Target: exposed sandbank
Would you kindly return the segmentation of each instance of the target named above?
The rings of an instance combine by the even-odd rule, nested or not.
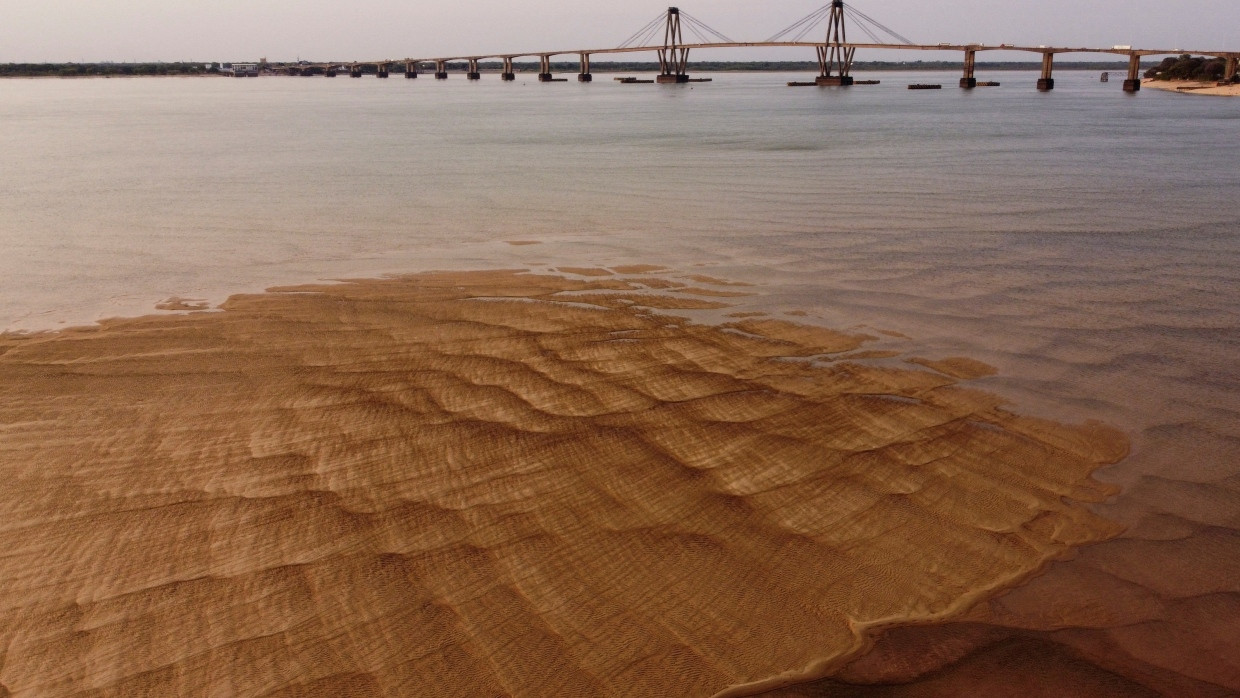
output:
[[[864,345],[864,337],[770,319],[746,318],[722,327],[704,326],[650,311],[721,306],[718,300],[681,293],[667,277],[645,283],[602,273],[583,280],[505,272],[475,272],[291,288],[231,298],[220,312],[119,320],[56,334],[0,337],[0,608],[0,685],[15,696],[101,691],[120,694],[703,695],[808,667],[818,674],[862,646],[867,628],[951,617],[1074,548],[1116,534],[1116,527],[1082,507],[1114,492],[1089,475],[1127,452],[1124,436],[1098,424],[1067,426],[1011,414],[993,396],[958,385],[987,368],[959,358],[904,369],[838,358]]]
[[[1162,81],[1150,79],[1144,79],[1141,87],[1176,92],[1182,94],[1217,96],[1240,96],[1240,84],[1235,84],[1219,86],[1217,81]]]

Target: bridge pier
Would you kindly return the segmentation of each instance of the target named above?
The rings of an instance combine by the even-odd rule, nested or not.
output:
[[[578,77],[578,82],[592,82],[592,77],[590,65],[590,54],[586,53],[580,53],[580,71]]]
[[[1235,55],[1227,56],[1224,79],[1228,83],[1235,81],[1237,73],[1238,65],[1240,62],[1240,57]]]
[[[972,49],[966,49],[964,63],[964,74],[960,81],[960,87],[964,89],[973,89],[977,87],[977,80],[975,76],[976,58],[976,50]]]
[[[467,80],[480,80],[481,76],[478,66],[478,59],[468,59]]]
[[[513,65],[513,57],[503,57],[503,65],[501,75],[501,79],[504,81],[515,81],[515,71]]]
[[[1043,54],[1041,76],[1037,84],[1037,89],[1044,92],[1053,90],[1055,85],[1053,75],[1054,53],[1047,52]]]
[[[550,61],[550,55],[540,55],[540,71],[538,77],[540,82],[552,82],[554,79],[551,72]]]
[[[436,60],[436,67],[435,78],[438,80],[446,80],[448,77],[446,60]]]
[[[378,78],[383,78],[385,79],[389,77],[390,64],[385,63],[381,63],[376,66],[377,71],[376,74]]]
[[[1140,64],[1140,56],[1134,54],[1129,56],[1129,64],[1127,78],[1124,82],[1123,87],[1124,92],[1133,93],[1140,91],[1141,87]]]
[[[416,62],[412,61],[405,61],[405,77],[408,79],[416,79],[418,76],[418,67]]]
[[[326,77],[333,78],[337,76],[337,70],[335,66],[327,66],[324,71],[324,76]]]
[[[360,65],[356,64],[352,64],[350,67],[350,78],[362,78],[362,70]]]

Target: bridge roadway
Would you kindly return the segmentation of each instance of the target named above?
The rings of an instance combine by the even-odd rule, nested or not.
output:
[[[387,77],[391,66],[404,63],[407,77],[416,77],[420,64],[435,63],[437,78],[447,79],[447,64],[451,62],[468,62],[468,78],[479,79],[478,61],[499,60],[503,62],[502,79],[514,80],[512,61],[518,58],[539,58],[541,62],[540,80],[550,80],[550,58],[558,56],[579,56],[582,68],[579,78],[584,82],[590,81],[589,63],[592,56],[658,52],[673,48],[684,50],[779,47],[824,49],[827,45],[822,42],[788,41],[762,42],[691,43],[600,49],[583,49],[513,53],[467,54],[443,57],[313,64],[317,68],[331,72],[338,67],[347,70],[355,77],[361,77],[360,65],[377,65],[379,77]],[[1041,54],[1043,58],[1038,89],[1046,91],[1054,88],[1053,71],[1054,56],[1062,54],[1108,54],[1129,57],[1128,78],[1123,86],[1126,91],[1133,92],[1140,90],[1140,59],[1147,56],[1192,54],[1217,57],[1226,60],[1225,80],[1230,81],[1236,76],[1240,52],[1172,49],[1139,49],[1124,47],[1105,48],[974,44],[925,44],[845,43],[841,47],[850,51],[860,49],[916,51],[952,51],[965,53],[965,73],[960,87],[975,87],[974,68],[976,53],[991,51],[1008,51]]]

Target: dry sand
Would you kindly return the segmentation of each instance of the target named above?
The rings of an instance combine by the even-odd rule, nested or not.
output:
[[[1100,501],[1113,491],[1090,475],[1127,452],[1123,435],[1097,424],[1066,426],[1011,414],[993,396],[958,385],[987,368],[963,359],[914,365],[845,359],[865,338],[776,320],[748,318],[717,328],[667,316],[667,310],[720,305],[611,275],[577,279],[482,271],[289,289],[229,299],[222,312],[119,320],[57,334],[0,337],[0,684],[0,696],[115,695],[709,695],[755,681],[743,694],[832,673],[878,627],[953,617],[1079,546],[1118,532],[1079,503]]]
[[[1149,79],[1144,79],[1141,87],[1194,95],[1229,96],[1240,96],[1240,84],[1235,84],[1219,86],[1217,81],[1202,82],[1196,81],[1161,81]]]

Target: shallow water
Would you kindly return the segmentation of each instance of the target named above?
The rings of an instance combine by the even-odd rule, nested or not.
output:
[[[1240,598],[1232,568],[1240,561],[1240,304],[1239,101],[1149,91],[1133,96],[1089,73],[1060,72],[1054,93],[1035,92],[1036,73],[991,73],[1004,86],[960,92],[953,73],[876,74],[882,85],[846,89],[787,88],[791,74],[716,74],[712,83],[683,86],[621,85],[600,73],[593,84],[481,81],[323,78],[0,81],[0,329],[52,329],[108,316],[146,313],[168,296],[210,300],[282,283],[435,269],[532,268],[652,263],[757,284],[731,311],[806,311],[808,321],[901,333],[874,343],[934,357],[965,355],[995,364],[1000,374],[974,383],[1009,397],[1020,411],[1073,421],[1096,417],[1121,427],[1133,438],[1134,455],[1100,474],[1126,491],[1099,511],[1130,527],[1124,539],[1092,548],[1063,566],[1107,571],[1057,613],[1062,627],[1143,627],[1153,646],[1215,631],[1209,613],[1188,613],[1169,600]],[[1240,666],[1186,667],[1171,668],[1240,691]],[[1143,576],[1150,566],[1193,570],[1166,589]],[[1113,591],[1135,585],[1162,604],[1156,613]],[[1214,632],[1212,641],[1234,657],[1240,638]],[[911,82],[943,82],[943,91],[907,91]],[[1107,608],[1105,623],[1072,608]]]

